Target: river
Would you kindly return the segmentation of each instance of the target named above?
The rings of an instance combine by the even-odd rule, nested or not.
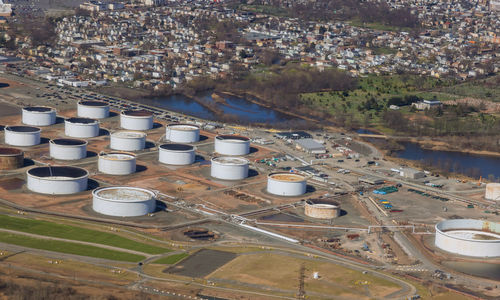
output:
[[[415,160],[423,162],[427,164],[431,164],[442,169],[452,172],[464,174],[468,176],[488,178],[490,174],[494,175],[496,178],[500,178],[500,157],[482,155],[478,155],[451,151],[427,150],[422,148],[419,144],[410,142],[399,142],[404,146],[404,150],[396,151],[394,153],[397,157],[410,160]]]
[[[213,105],[227,115],[231,115],[236,117],[243,123],[271,123],[271,124],[288,121],[296,118],[287,114],[281,113],[269,108],[264,107],[235,96],[231,96],[227,95],[223,96],[225,103],[215,102],[210,93],[204,93],[197,96],[210,105]],[[142,103],[162,108],[209,120],[217,120],[217,115],[193,99],[180,95],[171,95],[173,96],[146,98],[141,100]]]
[[[404,159],[421,161],[425,163],[433,165],[452,172],[461,173],[473,177],[477,177],[481,176],[487,178],[491,174],[500,179],[500,157],[478,155],[449,151],[438,151],[422,149],[419,144],[408,142],[402,142],[404,150],[394,152],[396,156]],[[274,124],[298,119],[294,117],[256,104],[235,96],[225,95],[223,97],[224,101],[220,101],[216,102],[212,97],[212,92],[196,95],[210,105],[212,105],[225,114],[234,116],[243,123],[265,123]],[[171,95],[173,96],[148,98],[142,99],[143,103],[162,108],[209,120],[217,120],[218,116],[214,112],[192,99],[181,95]],[[366,129],[359,129],[358,133],[376,134],[376,132]]]

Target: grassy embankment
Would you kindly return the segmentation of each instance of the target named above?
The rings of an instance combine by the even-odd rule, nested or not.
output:
[[[150,254],[158,254],[167,252],[172,250],[139,242],[114,234],[69,225],[59,224],[41,220],[37,220],[22,218],[12,217],[4,215],[0,215],[0,228],[19,231],[34,234],[78,241],[88,242],[137,251]],[[87,246],[78,245],[82,248]]]
[[[57,252],[105,259],[130,262],[137,262],[143,260],[144,256],[128,253],[91,246],[68,242],[51,240],[41,239],[36,238],[23,235],[19,235],[7,233],[0,233],[0,242],[10,244],[26,247],[37,249]]]
[[[189,256],[189,254],[187,253],[178,253],[180,254],[175,254],[165,257],[159,259],[154,261],[153,263],[156,264],[174,264],[180,261]]]
[[[462,83],[430,77],[425,77],[413,75],[403,75],[381,76],[370,75],[359,79],[358,88],[347,92],[323,92],[305,93],[301,95],[303,103],[318,109],[325,109],[333,115],[342,114],[351,117],[360,127],[371,127],[392,135],[392,130],[385,125],[382,119],[383,113],[388,107],[388,101],[394,97],[416,96],[425,99],[436,99],[442,101],[457,99],[467,97],[482,99],[493,101],[498,101],[500,94],[500,85],[495,85],[499,76],[486,79]],[[458,117],[456,123],[458,132],[463,127],[463,132],[482,131],[487,123],[495,123],[495,115],[486,115],[473,112]],[[415,119],[432,120],[423,112],[411,111],[410,106],[401,107],[400,111],[409,119]],[[475,122],[485,126],[471,126]],[[370,105],[370,99],[375,100]],[[438,122],[440,118],[435,118]]]
[[[468,97],[482,99],[491,101],[496,102],[500,102],[500,75],[496,75],[485,79],[474,80],[440,88],[435,91],[440,92],[447,94],[455,95],[461,97]]]

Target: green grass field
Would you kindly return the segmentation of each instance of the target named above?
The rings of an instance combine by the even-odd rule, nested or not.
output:
[[[478,98],[497,102],[500,101],[500,75],[496,75],[485,79],[480,79],[441,88],[439,91],[450,94],[457,95],[463,97],[467,97]]]
[[[0,228],[2,228],[35,234],[73,240],[95,243],[121,248],[138,251],[150,254],[158,254],[171,251],[168,249],[139,242],[114,234],[73,226],[63,224],[59,224],[46,221],[13,217],[5,215],[0,215]]]
[[[375,22],[362,22],[358,19],[354,19],[350,21],[350,22],[352,26],[371,29],[375,30],[388,31],[398,32],[403,31],[409,32],[413,29],[406,27],[402,27],[387,25]]]
[[[432,77],[425,77],[413,75],[400,75],[382,76],[370,75],[368,76],[359,78],[358,87],[351,91],[346,92],[338,91],[307,93],[301,95],[302,101],[307,105],[321,109],[326,109],[333,115],[337,115],[341,114],[352,115],[354,120],[362,126],[375,126],[380,125],[381,112],[387,105],[387,101],[393,97],[403,97],[407,95],[412,95],[427,99],[431,99],[435,98],[442,101],[453,99],[456,97],[445,93],[433,92],[436,89],[451,83]],[[362,108],[369,99],[374,99],[378,106],[378,109],[369,108],[367,109]]]
[[[117,251],[91,246],[78,244],[69,242],[47,240],[43,239],[39,239],[22,235],[18,235],[0,232],[0,242],[21,246],[38,249],[57,252],[105,259],[130,262],[137,262],[142,260],[146,257],[143,256]]]
[[[165,257],[159,259],[154,261],[153,263],[158,264],[174,264],[180,261],[189,256],[189,254],[187,253],[179,253],[181,254],[176,254]]]

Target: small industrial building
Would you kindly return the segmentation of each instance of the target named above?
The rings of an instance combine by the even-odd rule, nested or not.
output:
[[[318,170],[313,168],[314,167],[308,166],[304,166],[300,167],[295,167],[294,170],[295,170],[302,173],[312,176],[318,176],[322,173]]]
[[[486,186],[485,198],[489,200],[500,200],[500,183],[488,183]]]
[[[418,179],[426,177],[425,172],[410,168],[404,168],[400,170],[400,176],[411,179]]]
[[[296,141],[296,147],[299,149],[308,153],[317,154],[326,153],[326,147],[322,144],[310,138],[305,138],[307,139],[300,139]]]
[[[419,110],[423,110],[440,107],[442,106],[442,103],[438,100],[423,100],[423,101],[412,103],[412,106]]]
[[[383,184],[385,181],[381,178],[375,176],[371,176],[367,175],[368,176],[363,176],[358,178],[358,181],[361,183],[367,183],[372,185],[376,185]]]

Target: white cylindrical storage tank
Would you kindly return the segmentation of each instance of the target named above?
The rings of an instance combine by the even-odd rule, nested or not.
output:
[[[146,138],[146,134],[142,132],[124,131],[118,131],[112,133],[110,139],[110,148],[114,150],[129,151],[137,151],[145,149]]]
[[[162,163],[172,165],[188,165],[194,163],[195,159],[195,151],[194,147],[190,145],[183,144],[167,143],[169,144],[164,144],[159,147],[159,161]]]
[[[28,189],[34,192],[45,194],[72,194],[81,192],[87,190],[88,178],[89,173],[84,169],[75,167],[63,166],[48,166],[46,167],[35,167],[27,171],[27,185]]]
[[[72,137],[81,138],[86,138],[97,137],[99,134],[99,123],[97,120],[86,118],[77,118],[73,117],[65,120],[65,135]]]
[[[500,223],[480,220],[468,219],[455,219],[451,220],[445,220],[438,223],[435,227],[436,231],[435,236],[435,246],[440,249],[452,253],[467,256],[484,258],[489,257],[500,257]]]
[[[36,127],[26,126],[5,126],[4,133],[5,143],[9,145],[18,146],[32,146],[40,144],[41,138],[40,133],[41,135],[41,129]]]
[[[101,119],[109,117],[110,108],[108,104],[104,102],[98,101],[87,101],[83,100],[78,102],[77,107],[77,117],[96,119]]]
[[[116,187],[111,187],[99,188],[93,191],[93,201],[92,205],[94,211],[105,215],[121,217],[127,217],[142,216],[155,211],[156,205],[155,194],[148,190],[140,188],[123,186],[118,186]]]
[[[34,106],[30,107],[24,107],[22,110],[22,123],[27,125],[42,126],[47,126],[55,124],[56,120],[56,110],[50,107],[42,106]]]
[[[282,196],[298,196],[303,195],[306,191],[307,182],[305,177],[298,174],[282,172],[283,173],[273,173],[268,176],[267,187],[267,191],[272,194]]]
[[[138,111],[130,110],[122,111],[120,115],[120,124],[123,129],[132,130],[148,130],[153,128],[153,116],[150,112],[142,110],[136,110]]]
[[[74,139],[67,139],[62,138],[50,140],[49,144],[50,152],[50,156],[55,159],[62,160],[76,160],[85,158],[87,155],[87,146],[88,142],[84,140]]]
[[[493,200],[500,201],[500,183],[487,183],[486,186],[485,198],[489,200]]]
[[[170,124],[166,126],[166,134],[165,138],[169,141],[176,143],[194,143],[199,141],[200,129],[198,126],[191,124]]]
[[[215,137],[215,152],[222,155],[229,155],[240,156],[249,154],[250,150],[250,139],[246,137],[242,136],[234,135],[219,135]]]
[[[111,152],[105,153],[103,152],[99,154],[98,163],[98,170],[103,173],[113,175],[128,175],[136,172],[136,158],[135,154],[131,153],[123,152]]]
[[[229,180],[241,180],[248,177],[249,161],[246,159],[238,157],[217,157],[211,159],[211,176],[218,179]]]
[[[330,219],[339,217],[341,212],[339,203],[329,199],[309,199],[305,202],[304,211],[305,215],[313,218],[322,219]]]

